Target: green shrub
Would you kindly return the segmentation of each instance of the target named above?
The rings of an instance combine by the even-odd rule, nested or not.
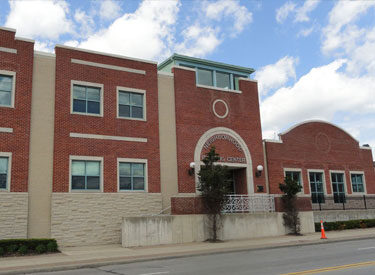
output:
[[[342,230],[349,229],[364,228],[368,228],[375,227],[375,219],[367,219],[365,220],[354,220],[346,221],[328,222],[324,222],[324,227],[325,231]],[[315,230],[316,232],[320,232],[320,223],[315,223]]]
[[[54,252],[58,251],[58,246],[56,241],[50,241],[47,245],[47,251],[50,252]]]
[[[25,245],[21,245],[18,250],[18,253],[22,255],[26,254],[28,251],[27,247]]]
[[[7,247],[7,252],[10,253],[15,253],[18,249],[18,245],[14,244],[12,244]]]
[[[4,255],[5,253],[5,252],[4,248],[0,247],[0,257]]]
[[[39,254],[45,253],[46,251],[47,250],[45,245],[41,244],[40,244],[36,246],[35,251]]]

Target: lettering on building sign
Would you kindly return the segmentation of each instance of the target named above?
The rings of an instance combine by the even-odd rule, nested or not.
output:
[[[240,144],[232,137],[228,135],[222,134],[218,134],[213,136],[207,140],[203,147],[206,149],[209,149],[210,145],[216,141],[217,140],[226,140],[230,142],[236,147],[238,151],[242,152],[242,149]]]
[[[225,157],[221,156],[219,160],[219,162],[223,162],[238,163],[246,163],[246,158],[238,157],[230,157],[232,156]],[[204,153],[202,156],[202,160],[204,159],[206,155]]]

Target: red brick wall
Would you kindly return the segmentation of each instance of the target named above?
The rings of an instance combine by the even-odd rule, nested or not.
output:
[[[53,192],[69,192],[69,155],[95,156],[104,157],[104,169],[103,173],[104,185],[104,192],[117,192],[117,158],[139,158],[148,160],[148,192],[160,192],[160,163],[159,140],[158,111],[157,66],[154,64],[130,60],[56,47],[56,93],[54,151],[54,175]],[[86,115],[71,114],[71,80],[99,83],[104,85],[103,109],[104,117],[98,117]],[[117,118],[116,86],[135,88],[146,90],[147,121],[141,121],[122,119]],[[117,136],[147,138],[147,143],[93,139],[73,138],[68,137],[71,132],[78,133]],[[71,58],[147,71],[145,75],[71,63]]]
[[[349,171],[363,171],[365,174],[365,180],[368,194],[375,194],[375,176],[371,151],[366,149],[360,149],[358,142],[342,130],[330,124],[322,122],[309,122],[301,125],[282,135],[281,134],[282,143],[266,142],[267,161],[270,190],[270,194],[277,194],[281,193],[278,186],[283,181],[284,175],[283,168],[301,168],[302,172],[304,191],[305,194],[310,194],[307,169],[320,169],[324,170],[327,193],[332,195],[330,175],[329,170],[345,170],[346,186],[347,193],[351,194],[351,181]]]
[[[16,72],[16,79],[14,108],[0,107],[0,127],[13,128],[13,133],[0,133],[0,152],[12,152],[11,180],[10,191],[15,192],[28,192],[28,172],[29,154],[30,132],[31,104],[33,64],[33,51],[34,43],[15,39],[15,33],[11,31],[0,30],[0,47],[15,49],[17,50],[17,54],[0,51],[0,70],[4,70]]]
[[[257,165],[264,165],[258,97],[257,83],[248,81],[240,81],[240,86],[241,94],[233,93],[198,87],[196,86],[195,73],[190,70],[186,70],[179,68],[174,68],[175,105],[176,111],[177,162],[178,168],[178,187],[179,193],[195,193],[195,177],[188,174],[189,164],[194,161],[194,154],[195,148],[199,139],[207,130],[217,127],[224,127],[229,128],[239,134],[246,143],[251,154],[252,162],[251,172],[254,176],[254,190],[258,184],[265,186],[265,180],[264,175],[258,178],[255,177],[254,172]],[[212,104],[217,99],[223,99],[227,104],[229,109],[229,113],[227,117],[223,119],[216,117],[212,109]],[[226,142],[227,146],[232,146],[228,148],[220,146],[216,148],[219,153],[229,154],[231,149],[234,155],[236,151],[230,142]]]

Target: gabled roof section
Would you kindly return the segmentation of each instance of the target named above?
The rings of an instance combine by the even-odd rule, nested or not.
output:
[[[198,58],[177,54],[176,53],[158,65],[158,70],[162,70],[165,67],[176,61],[183,61],[196,64],[197,66],[202,65],[212,67],[219,68],[227,70],[236,71],[243,74],[250,74],[256,71],[252,68],[249,68],[240,66],[232,65],[224,63],[213,61]]]

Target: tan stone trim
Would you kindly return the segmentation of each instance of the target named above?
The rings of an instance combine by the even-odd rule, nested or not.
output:
[[[99,135],[93,134],[75,133],[70,133],[70,137],[79,138],[97,139],[108,140],[122,141],[137,142],[147,142],[147,138],[128,137],[122,136],[117,136]]]
[[[0,47],[0,51],[3,52],[11,53],[16,54],[17,54],[17,49],[2,47]]]
[[[142,70],[135,69],[124,67],[106,64],[94,62],[87,61],[83,60],[75,59],[71,58],[71,63],[96,67],[107,69],[115,70],[133,73],[146,75],[146,71]]]

